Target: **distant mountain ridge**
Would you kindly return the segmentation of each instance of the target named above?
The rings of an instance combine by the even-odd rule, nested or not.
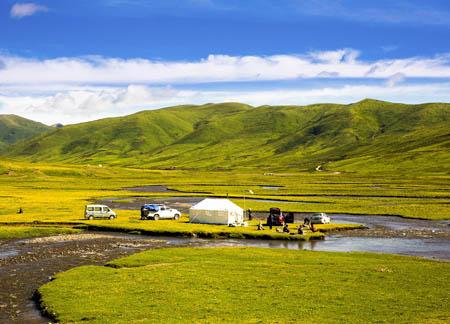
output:
[[[22,140],[28,139],[32,137],[47,131],[51,129],[50,127],[38,122],[33,121],[16,115],[0,115],[0,150],[4,149],[10,145]]]
[[[450,172],[450,104],[438,103],[415,105],[399,104],[367,99],[350,105],[320,104],[305,106],[265,106],[257,107],[236,103],[176,106],[157,110],[144,111],[124,117],[110,118],[53,129],[10,147],[7,156],[32,161],[68,162],[73,163],[97,163],[138,167],[161,168],[184,168],[188,169],[203,168],[215,169],[244,168],[292,169],[313,170],[319,165],[324,169],[348,171],[380,171],[411,170],[441,172]]]

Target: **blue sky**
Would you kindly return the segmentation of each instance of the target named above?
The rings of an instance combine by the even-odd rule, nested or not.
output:
[[[182,103],[198,103],[222,101],[242,101],[252,104],[305,104],[319,102],[336,102],[347,103],[368,97],[405,102],[450,101],[450,1],[428,1],[284,0],[159,0],[150,1],[138,0],[47,0],[25,1],[1,0],[0,5],[0,113],[14,113],[48,123],[59,122],[70,123]]]

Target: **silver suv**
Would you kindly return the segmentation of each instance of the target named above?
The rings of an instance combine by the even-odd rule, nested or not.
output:
[[[165,205],[161,204],[147,204],[141,207],[141,219],[144,220],[153,219],[151,220],[168,219],[172,219],[177,220],[180,218],[181,214],[177,209],[171,208]]]

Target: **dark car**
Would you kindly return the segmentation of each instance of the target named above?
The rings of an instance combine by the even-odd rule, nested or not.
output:
[[[279,208],[270,208],[269,215],[267,218],[267,223],[268,225],[271,224],[274,226],[278,226],[282,225],[285,221],[285,218],[283,214]]]

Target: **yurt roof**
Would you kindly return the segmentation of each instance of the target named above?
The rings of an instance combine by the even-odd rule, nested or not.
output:
[[[191,209],[198,210],[220,210],[224,211],[233,210],[243,210],[239,206],[227,199],[220,199],[206,198],[195,205],[191,207]]]

